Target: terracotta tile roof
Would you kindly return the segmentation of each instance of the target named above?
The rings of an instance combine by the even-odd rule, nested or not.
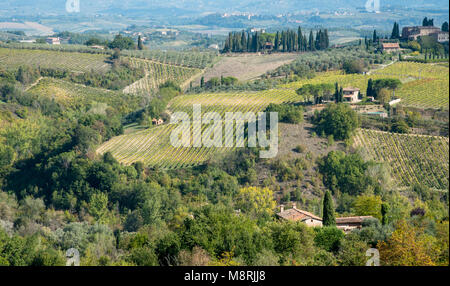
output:
[[[382,45],[383,49],[388,48],[400,48],[399,44],[397,43],[383,43]]]
[[[309,212],[303,210],[295,209],[297,208],[293,208],[286,210],[277,214],[280,217],[287,220],[295,221],[302,220],[306,219],[311,218],[322,221],[323,220],[319,217]]]
[[[360,89],[358,88],[351,87],[350,87],[343,88],[343,91],[353,91],[351,92],[356,91],[360,91]]]
[[[355,216],[353,217],[346,217],[336,218],[336,224],[357,223],[361,223],[366,219],[375,218],[371,216]]]

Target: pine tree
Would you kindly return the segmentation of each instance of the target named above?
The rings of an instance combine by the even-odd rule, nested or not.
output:
[[[442,25],[441,30],[444,32],[449,32],[449,24],[448,22],[444,22]]]
[[[327,190],[324,197],[323,204],[323,216],[322,220],[324,226],[335,226],[336,224],[335,214],[334,213],[334,209],[332,197],[330,191]]]

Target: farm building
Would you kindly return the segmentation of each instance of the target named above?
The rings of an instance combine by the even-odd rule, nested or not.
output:
[[[402,31],[402,38],[409,40],[417,40],[418,38],[419,37],[424,36],[428,36],[432,37],[437,41],[441,43],[450,41],[449,40],[449,32],[445,32],[440,30],[440,28],[432,26],[416,26],[412,27],[404,27]]]
[[[49,37],[46,39],[46,43],[52,45],[60,45],[61,43],[61,39],[58,37]]]
[[[274,44],[270,42],[266,42],[264,46],[265,51],[266,50],[270,50],[269,51],[273,50],[274,46]]]
[[[97,45],[94,45],[90,46],[90,48],[102,50],[106,49],[105,48],[104,46]]]
[[[322,226],[322,220],[320,217],[316,216],[313,214],[303,210],[297,209],[295,204],[294,203],[293,208],[286,210],[284,209],[284,205],[280,205],[280,212],[276,214],[279,217],[286,220],[295,221],[299,221],[303,222],[309,226],[313,226],[314,227],[318,226]]]
[[[400,51],[400,48],[399,43],[382,43],[382,51],[385,52],[389,53],[396,52]]]
[[[437,33],[431,34],[431,35],[436,41],[440,43],[449,42],[449,32],[439,32]]]
[[[344,88],[343,91],[344,102],[355,103],[356,103],[360,101],[359,98],[360,90],[359,88],[347,87],[348,88]]]
[[[336,218],[336,224],[337,228],[342,230],[347,233],[355,229],[361,229],[363,221],[367,220],[368,219],[375,219],[371,216],[356,216],[352,217],[346,217]]]
[[[439,33],[440,32],[440,28],[432,26],[413,26],[411,27],[404,27],[402,30],[402,38],[409,40],[416,40],[419,38],[417,37],[426,36],[430,36],[433,34]]]
[[[154,125],[158,126],[163,124],[164,122],[161,118],[159,119],[153,118],[152,121],[152,125]]]

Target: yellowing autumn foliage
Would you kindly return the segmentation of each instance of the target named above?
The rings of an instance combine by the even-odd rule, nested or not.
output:
[[[273,191],[267,188],[251,187],[246,187],[240,189],[236,202],[236,206],[243,211],[256,217],[262,216],[263,214],[272,215],[276,205],[276,203],[273,197]]]
[[[388,266],[434,266],[435,264],[432,258],[436,256],[437,249],[433,240],[434,238],[407,224],[406,221],[403,220],[398,223],[396,230],[393,232],[391,237],[385,242],[379,242],[377,246],[379,250],[382,264]]]

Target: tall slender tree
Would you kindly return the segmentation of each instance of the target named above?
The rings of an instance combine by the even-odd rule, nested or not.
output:
[[[334,211],[334,209],[332,197],[330,191],[327,190],[324,197],[323,202],[323,215],[322,222],[324,226],[334,226],[336,225],[336,221]]]

